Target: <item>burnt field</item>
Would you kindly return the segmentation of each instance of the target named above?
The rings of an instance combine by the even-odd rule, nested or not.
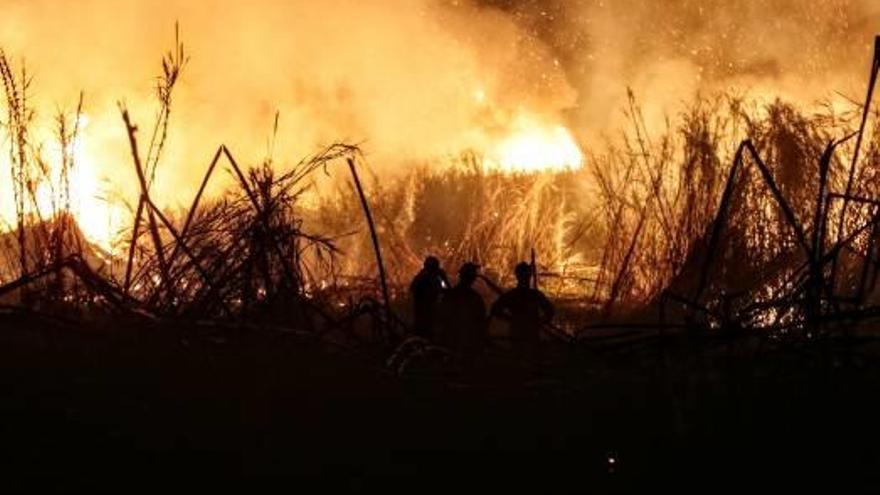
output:
[[[148,323],[122,320],[73,324],[21,312],[3,314],[0,414],[3,422],[3,490],[114,491],[312,486],[325,491],[442,491],[466,489],[602,493],[718,487],[722,490],[819,488],[876,489],[880,454],[877,445],[878,342],[857,337],[801,343],[748,336],[666,335],[662,338],[598,338],[575,347],[546,343],[541,367],[513,361],[503,349],[494,348],[473,368],[414,366],[404,377],[388,372],[379,349],[354,349],[318,342],[306,334],[278,329],[229,327],[191,323]]]

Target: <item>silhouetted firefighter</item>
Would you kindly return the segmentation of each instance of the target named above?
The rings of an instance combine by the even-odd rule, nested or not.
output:
[[[464,263],[459,271],[457,284],[443,294],[440,306],[439,320],[441,324],[441,343],[465,357],[472,357],[484,347],[487,336],[487,326],[486,307],[482,297],[472,286],[478,276],[479,266],[473,263]]]
[[[428,256],[425,260],[422,270],[415,276],[410,286],[410,291],[413,303],[414,320],[413,324],[415,333],[425,338],[432,338],[436,321],[436,312],[441,294],[449,285],[445,271],[441,268],[439,260],[433,256]]]
[[[525,262],[521,262],[514,269],[517,282],[517,287],[503,294],[493,304],[491,310],[491,316],[508,321],[510,338],[516,350],[520,352],[532,352],[538,348],[541,327],[552,320],[554,313],[554,307],[541,291],[531,286],[533,279],[533,270],[531,265]]]

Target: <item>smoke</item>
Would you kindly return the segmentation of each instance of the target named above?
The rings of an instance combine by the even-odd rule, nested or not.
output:
[[[672,112],[698,92],[737,88],[806,102],[839,91],[852,95],[860,94],[880,13],[880,6],[870,0],[829,0],[821,2],[790,0],[542,0],[330,0],[176,1],[150,0],[1,0],[0,44],[8,53],[25,58],[35,76],[36,106],[42,110],[73,105],[80,90],[85,90],[90,148],[101,156],[103,176],[124,185],[130,166],[116,102],[125,100],[143,125],[152,119],[151,97],[161,53],[173,44],[173,25],[178,21],[191,60],[175,100],[168,154],[172,165],[160,171],[159,188],[188,198],[215,147],[223,142],[252,163],[264,155],[276,109],[282,115],[275,156],[292,159],[336,140],[361,142],[380,171],[472,147],[477,149],[502,136],[524,111],[537,120],[567,125],[589,146],[597,135],[618,125],[627,86],[633,88],[651,120]]]
[[[542,62],[540,43],[529,43],[519,26],[498,10],[424,0],[390,0],[367,2],[336,0],[317,2],[207,0],[198,2],[79,0],[60,2],[49,0],[6,0],[0,24],[0,44],[10,53],[26,57],[28,66],[35,71],[35,87],[39,109],[74,102],[80,89],[84,90],[92,127],[119,129],[99,138],[109,148],[121,136],[116,101],[127,101],[143,124],[151,118],[150,96],[161,53],[172,45],[175,20],[180,22],[183,41],[192,57],[175,102],[169,153],[199,166],[221,142],[254,159],[263,155],[276,110],[281,114],[278,155],[300,156],[322,143],[344,140],[362,142],[378,162],[428,157],[479,144],[521,106],[550,118],[574,101],[574,92],[558,67]],[[537,91],[525,75],[534,72],[544,74],[546,89]]]
[[[632,88],[654,122],[661,120],[662,114],[673,113],[696,94],[731,90],[767,100],[777,97],[805,104],[836,95],[836,91],[859,100],[864,91],[875,36],[880,30],[880,4],[872,0],[828,0],[816,3],[793,0],[617,0],[483,1],[501,7],[547,45],[563,63],[567,79],[578,93],[576,105],[570,110],[570,125],[591,134],[619,126],[620,109],[625,102],[627,86]]]

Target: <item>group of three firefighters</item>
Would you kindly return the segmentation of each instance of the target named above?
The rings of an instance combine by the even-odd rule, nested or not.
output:
[[[483,349],[488,341],[488,327],[491,319],[496,318],[507,322],[510,340],[515,351],[526,352],[539,347],[541,326],[549,324],[554,315],[554,307],[543,293],[533,286],[534,268],[529,263],[521,262],[513,269],[517,282],[516,287],[501,294],[492,304],[488,312],[482,295],[472,287],[479,277],[479,265],[469,262],[459,268],[457,284],[451,285],[437,258],[430,255],[425,261],[422,269],[414,278],[410,286],[410,292],[413,303],[413,328],[416,335],[428,339],[464,355],[473,355]]]

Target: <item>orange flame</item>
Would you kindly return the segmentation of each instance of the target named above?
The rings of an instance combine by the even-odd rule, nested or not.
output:
[[[496,143],[488,153],[489,160],[504,171],[515,172],[540,172],[570,170],[580,168],[583,163],[583,153],[569,130],[561,125],[544,123],[532,118],[521,116],[515,120],[512,132]]]

